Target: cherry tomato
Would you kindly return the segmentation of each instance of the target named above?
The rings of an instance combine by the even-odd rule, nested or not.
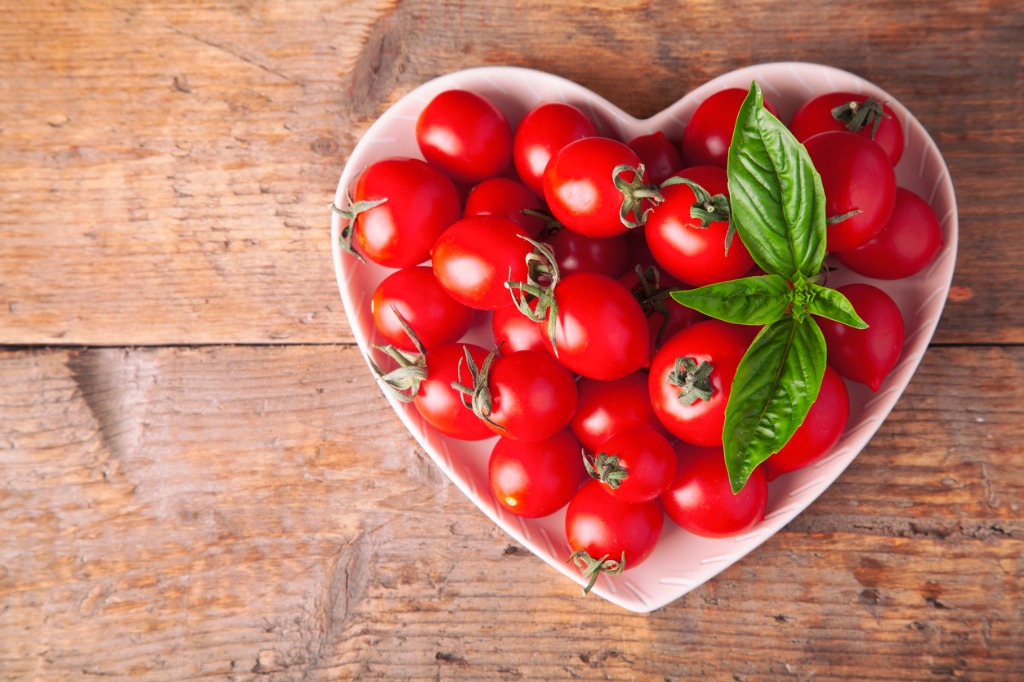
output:
[[[628,247],[628,261],[630,270],[634,269],[637,265],[645,267],[657,264],[650,250],[646,238],[646,228],[642,226],[628,231],[625,236]]]
[[[606,441],[618,432],[638,427],[647,427],[666,433],[655,415],[649,399],[647,374],[639,371],[622,378],[604,381],[582,377],[577,381],[578,405],[570,424],[573,431],[588,450],[595,451]]]
[[[670,519],[685,530],[703,537],[716,538],[731,537],[748,531],[764,518],[767,504],[767,481],[761,467],[755,468],[742,490],[736,494],[732,492],[722,447],[699,447],[679,442],[675,447],[678,457],[676,477],[662,497],[665,510]]]
[[[510,178],[500,177],[492,177],[481,182],[472,188],[467,198],[463,213],[464,217],[483,215],[493,215],[507,219],[519,225],[533,238],[537,238],[546,225],[545,219],[525,212],[530,211],[543,212],[545,208],[539,198],[522,183]]]
[[[865,137],[846,131],[831,131],[817,134],[805,140],[804,145],[813,164],[821,177],[826,202],[826,216],[831,219],[859,212],[827,227],[826,247],[828,251],[835,252],[857,247],[872,239],[888,222],[894,209],[897,185],[893,166],[882,148]]]
[[[543,197],[543,174],[552,156],[568,143],[586,137],[594,137],[598,134],[594,123],[581,111],[572,105],[558,102],[548,102],[540,104],[528,112],[517,126],[513,141],[513,157],[515,168],[522,182],[538,196]]]
[[[554,250],[559,271],[564,276],[578,272],[595,272],[614,277],[621,275],[628,266],[628,246],[624,235],[601,238],[586,236],[572,230],[563,228],[558,230],[544,241]]]
[[[498,503],[506,510],[518,516],[533,518],[548,516],[566,505],[588,477],[580,455],[582,446],[569,429],[562,429],[546,439],[532,442],[525,442],[499,437],[490,455],[488,470],[489,485]]]
[[[628,229],[619,215],[625,197],[615,183],[612,172],[621,164],[636,169],[640,164],[640,159],[629,147],[619,141],[601,137],[589,137],[574,141],[561,148],[551,159],[544,173],[543,186],[545,199],[551,213],[565,227],[590,237],[610,237],[625,233]],[[621,175],[627,182],[635,179],[635,172],[625,171]],[[631,220],[638,219],[635,210],[626,215]]]
[[[739,110],[748,93],[746,89],[738,88],[728,88],[716,92],[699,104],[685,127],[681,143],[681,150],[684,163],[689,166],[704,165],[727,166],[728,155]],[[764,107],[773,115],[777,115],[776,109],[766,97]]]
[[[640,303],[648,321],[650,340],[650,354],[652,358],[658,349],[677,332],[693,323],[707,318],[702,314],[671,299],[670,295],[673,290],[688,288],[670,275],[661,272],[655,264],[630,271],[619,277],[620,283],[629,288]]]
[[[384,202],[358,214],[354,224],[353,246],[369,260],[387,267],[400,268],[422,263],[429,258],[431,249],[436,240],[461,215],[461,201],[458,191],[452,181],[442,173],[421,160],[408,158],[393,158],[375,162],[366,168],[358,177],[352,191],[352,202]]]
[[[471,389],[477,394],[472,400],[477,414],[495,433],[514,440],[535,441],[547,438],[568,425],[577,405],[578,395],[573,375],[545,351],[525,350],[494,356],[489,366],[478,365],[479,374],[474,377],[472,368],[464,367],[458,380],[461,385]],[[476,405],[476,398],[481,397],[486,402]],[[470,401],[468,393],[463,400]]]
[[[603,443],[587,461],[587,469],[591,476],[603,483],[612,497],[625,502],[638,503],[658,498],[668,487],[676,474],[677,456],[669,440],[657,430],[645,427],[635,427],[617,433]]]
[[[476,93],[464,90],[454,89],[437,94],[422,110],[416,123],[415,134],[419,149],[427,161],[458,181],[473,183],[501,174],[510,166],[512,157],[512,131],[504,114],[488,99]]]
[[[639,303],[626,288],[616,280],[597,273],[582,272],[564,277],[553,290],[557,312],[553,347],[547,332],[547,320],[540,323],[546,346],[568,369],[584,377],[609,380],[624,377],[647,365],[649,360],[649,333],[646,318]]]
[[[371,313],[376,328],[388,343],[402,350],[417,351],[417,346],[400,323],[399,316],[411,327],[421,345],[428,349],[459,340],[476,321],[476,312],[451,298],[438,283],[431,268],[427,266],[411,266],[393,272],[382,280],[375,290],[371,302]]]
[[[793,135],[801,142],[818,133],[833,130],[845,130],[853,132],[872,140],[881,146],[894,166],[898,163],[904,150],[905,138],[901,122],[890,106],[874,99],[862,94],[847,92],[831,92],[814,97],[803,104],[794,114],[788,126]],[[838,109],[838,116],[833,112]],[[859,127],[853,128],[859,122]]]
[[[889,280],[908,277],[919,272],[933,261],[943,246],[941,226],[932,208],[921,197],[906,189],[898,187],[896,191],[895,207],[891,218],[876,236],[861,246],[835,253],[836,257],[843,265],[860,274],[877,279]]]
[[[565,531],[575,561],[584,571],[585,575],[595,580],[599,572],[614,573],[635,568],[648,558],[655,548],[664,525],[664,511],[659,499],[634,504],[620,501],[610,495],[601,481],[591,480],[578,490],[568,505],[565,520]]]
[[[482,364],[489,354],[485,348],[474,344],[449,344],[428,350],[425,356],[426,379],[422,381],[413,400],[413,405],[429,425],[442,433],[457,439],[474,441],[493,437],[494,433],[463,402],[462,394],[451,385],[459,379],[460,371],[465,376],[466,354],[467,350],[475,363]]]
[[[527,317],[514,304],[495,310],[491,319],[492,334],[495,342],[495,346],[500,348],[502,353],[508,353],[521,350],[546,350],[541,331],[536,322]]]
[[[904,339],[904,324],[900,310],[894,300],[882,289],[866,283],[854,283],[838,288],[839,292],[843,293],[863,320],[869,325],[867,329],[856,329],[827,319],[817,318],[826,343],[828,363],[844,378],[866,385],[874,391],[879,390],[882,382],[895,366],[901,356]]]
[[[639,136],[631,140],[627,144],[638,156],[645,167],[649,182],[659,185],[665,180],[683,167],[682,158],[676,145],[660,130],[650,134]]]
[[[656,415],[668,431],[688,443],[706,446],[721,446],[726,405],[738,364],[755,336],[755,329],[711,319],[692,324],[678,332],[665,343],[652,360],[649,378],[649,389],[651,402]]]
[[[515,223],[496,216],[473,216],[459,220],[448,228],[438,239],[432,251],[432,267],[439,283],[454,299],[471,308],[491,310],[510,305],[512,301],[511,294],[505,286],[506,280],[525,281],[527,274],[526,256],[533,252],[533,245],[525,239],[526,233]]]
[[[753,267],[754,261],[737,233],[732,235],[728,249],[726,245],[729,223],[728,219],[712,221],[702,228],[703,220],[692,215],[693,206],[712,205],[711,201],[699,201],[693,189],[684,183],[662,187],[664,201],[654,208],[645,225],[644,230],[651,253],[661,267],[679,280],[692,286],[700,286],[741,277]],[[691,180],[707,192],[710,197],[728,197],[728,181],[725,169],[715,166],[699,166],[685,169],[675,175]],[[721,207],[709,212],[713,215],[721,215]]]
[[[841,376],[831,367],[827,366],[818,395],[802,423],[784,447],[764,461],[762,467],[769,482],[780,475],[801,469],[821,459],[836,445],[844,432],[851,411],[847,387]]]

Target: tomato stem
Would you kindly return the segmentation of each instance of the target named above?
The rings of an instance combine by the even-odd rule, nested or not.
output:
[[[637,264],[635,271],[639,282],[632,287],[632,293],[639,303],[646,316],[650,317],[657,313],[662,315],[662,321],[655,339],[655,348],[659,347],[664,339],[664,335],[669,323],[669,312],[667,304],[673,289],[660,287],[660,271],[656,266],[652,265],[645,267]]]
[[[635,167],[626,164],[620,164],[613,169],[612,178],[616,188],[622,193],[623,199],[619,214],[620,220],[625,227],[632,229],[643,226],[653,208],[644,208],[644,201],[656,206],[664,202],[664,197],[658,185],[645,182],[644,177],[645,169],[643,163]],[[627,180],[622,176],[627,173],[632,173],[632,180]]]
[[[505,428],[492,420],[492,398],[489,386],[489,377],[491,365],[500,351],[500,347],[492,350],[478,368],[468,348],[464,347],[465,357],[459,361],[457,371],[458,381],[452,381],[451,387],[463,394],[463,405],[471,409],[479,418],[499,431],[505,432]],[[463,360],[470,373],[471,381],[467,384],[462,384],[462,374]]]
[[[533,321],[539,323],[547,321],[546,332],[555,356],[558,356],[556,333],[558,311],[554,293],[560,278],[560,273],[552,246],[534,240],[524,236],[520,237],[534,245],[534,250],[526,256],[527,282],[506,281],[505,286],[510,290],[514,304],[520,312]]]
[[[340,208],[335,203],[331,203],[331,211],[348,221],[341,229],[339,235],[339,242],[343,251],[355,257],[361,262],[365,262],[364,258],[355,250],[353,243],[356,220],[359,215],[386,202],[387,198],[376,200],[365,200],[357,202],[350,201],[345,208]]]
[[[384,388],[394,397],[402,402],[411,402],[418,393],[420,385],[427,377],[427,373],[424,356],[417,357],[408,355],[394,346],[386,345],[376,345],[373,347],[382,352],[397,362],[399,367],[389,371],[384,371],[369,357],[368,362]]]
[[[374,345],[375,348],[395,360],[399,365],[396,369],[386,372],[379,367],[372,359],[368,358],[369,364],[382,383],[383,387],[394,397],[402,402],[411,402],[418,393],[420,385],[427,377],[426,364],[426,350],[416,333],[393,304],[391,308],[403,330],[416,348],[419,354],[418,358],[404,352],[392,345]]]
[[[568,561],[574,563],[581,571],[583,576],[588,579],[588,584],[583,588],[582,592],[585,597],[592,589],[601,572],[610,575],[617,575],[626,569],[626,558],[624,550],[619,560],[611,559],[606,555],[598,559],[593,558],[586,550],[577,550],[569,557]]]
[[[731,205],[728,197],[724,194],[711,195],[705,188],[690,179],[678,176],[672,176],[663,182],[661,187],[684,184],[694,193],[695,201],[691,206],[690,213],[691,217],[700,221],[698,228],[708,228],[712,222],[726,221],[728,225],[724,245],[727,255],[736,231],[731,215]]]
[[[617,455],[601,452],[591,456],[583,449],[583,459],[586,470],[592,477],[605,483],[613,490],[618,488],[624,479],[628,478],[628,470],[620,464],[620,457]]]
[[[676,359],[673,371],[669,373],[667,379],[670,384],[679,388],[678,400],[685,406],[693,405],[698,399],[708,401],[712,398],[714,390],[711,380],[713,365],[705,360],[698,365],[694,359],[690,357],[683,356]]]
[[[872,125],[870,137],[874,140],[883,118],[891,118],[885,111],[882,104],[873,97],[869,97],[863,102],[852,100],[833,108],[831,112],[833,118],[843,123],[850,132],[858,132],[867,125]]]

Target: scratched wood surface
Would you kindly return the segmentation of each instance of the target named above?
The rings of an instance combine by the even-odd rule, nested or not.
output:
[[[1018,188],[1024,163],[1024,7],[1015,2],[794,3],[756,2],[286,2],[0,1],[0,558],[0,679],[263,680],[423,679],[1024,680],[1024,280],[1024,197]],[[960,247],[954,285],[933,345],[898,406],[859,458],[815,504],[761,548],[686,597],[652,614],[634,615],[579,591],[489,522],[441,475],[388,408],[354,345],[334,283],[326,211],[346,157],[375,117],[410,89],[444,72],[483,64],[514,64],[550,71],[581,83],[639,117],[654,114],[712,76],[752,63],[785,60],[824,62],[859,74],[898,96],[930,131],[945,155],[960,203]]]

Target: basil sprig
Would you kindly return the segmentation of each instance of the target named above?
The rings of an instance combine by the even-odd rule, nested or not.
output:
[[[728,183],[734,227],[757,265],[767,273],[672,293],[673,299],[709,316],[729,322],[763,326],[738,366],[727,405],[723,433],[725,459],[734,493],[741,491],[754,468],[785,445],[805,418],[820,389],[826,365],[826,344],[813,315],[825,317],[860,329],[867,326],[844,295],[819,283],[825,252],[827,226],[823,185],[803,145],[764,106],[760,86],[754,81],[739,112],[728,156]]]

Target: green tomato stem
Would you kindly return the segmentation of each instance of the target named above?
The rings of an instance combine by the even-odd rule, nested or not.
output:
[[[585,597],[591,591],[601,573],[605,573],[609,575],[617,575],[626,569],[626,557],[624,552],[619,560],[611,559],[606,555],[598,559],[591,557],[589,553],[584,550],[578,550],[569,557],[568,561],[574,563],[581,571],[584,577],[589,579],[582,592]]]
[[[666,377],[669,383],[679,388],[678,400],[685,406],[691,406],[698,400],[708,401],[712,398],[714,390],[711,380],[713,365],[707,361],[703,361],[698,365],[694,359],[686,356],[675,359],[674,370]]]

